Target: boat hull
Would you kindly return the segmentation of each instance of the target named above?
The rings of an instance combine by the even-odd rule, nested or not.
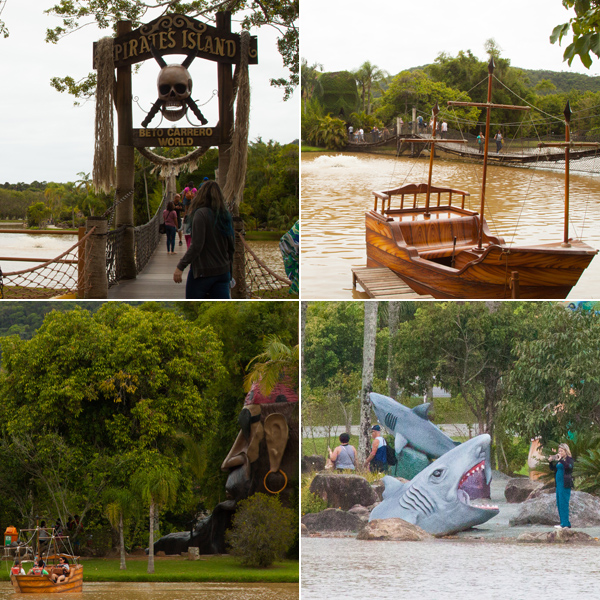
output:
[[[434,251],[423,246],[424,251],[406,244],[401,226],[395,220],[370,210],[366,216],[367,267],[387,267],[396,273],[417,293],[430,295],[440,299],[504,299],[513,297],[510,285],[512,274],[517,271],[519,279],[519,299],[564,299],[569,293],[598,251],[583,243],[575,241],[568,247],[563,247],[560,243],[535,246],[510,248],[499,238],[488,238],[481,253],[472,252],[473,243],[458,249],[454,257],[454,267],[450,266],[452,244],[438,245]],[[475,227],[479,218],[473,216]]]
[[[83,583],[83,565],[72,565],[70,575],[66,581],[62,583],[53,583],[46,574],[42,576],[36,575],[11,575],[11,581],[15,592],[21,593],[42,594],[58,593],[81,592]]]

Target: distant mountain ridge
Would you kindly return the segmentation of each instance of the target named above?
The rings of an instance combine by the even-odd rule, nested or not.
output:
[[[543,80],[548,80],[556,86],[556,93],[568,92],[574,88],[583,92],[587,91],[596,92],[600,92],[600,76],[590,76],[585,74],[563,71],[558,72],[546,70],[532,70],[515,67],[524,72],[529,78],[531,86],[533,87]]]
[[[516,66],[510,66],[521,71],[529,78],[530,88],[534,87],[543,80],[547,80],[554,84],[557,88],[550,93],[565,93],[575,89],[584,92],[588,91],[595,92],[600,92],[600,76],[592,76],[584,74],[565,71],[538,70],[526,69]],[[416,66],[405,70],[412,72],[418,70],[426,70],[427,65]]]

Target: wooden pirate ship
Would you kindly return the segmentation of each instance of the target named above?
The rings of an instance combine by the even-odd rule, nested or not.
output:
[[[491,108],[529,109],[525,107],[491,104],[493,58],[488,65],[488,90],[486,103],[449,102],[449,105],[487,107],[480,212],[465,209],[465,198],[470,194],[461,190],[431,186],[431,179],[435,140],[431,140],[429,178],[426,184],[410,184],[394,189],[374,192],[374,208],[366,213],[367,267],[389,267],[418,293],[431,295],[437,298],[490,299],[515,298],[538,299],[561,299],[567,296],[598,251],[585,243],[568,237],[568,214],[569,210],[568,187],[569,149],[572,145],[569,135],[570,108],[565,109],[566,127],[565,157],[566,166],[564,240],[551,243],[516,246],[506,244],[503,238],[490,234],[485,219],[485,191]],[[438,106],[434,110],[433,132],[436,128]],[[392,199],[398,199],[400,204],[392,207]],[[460,197],[460,205],[452,202],[455,197]],[[464,142],[464,140],[442,140],[446,142]]]
[[[31,540],[25,540],[24,544],[26,549],[37,556],[43,558],[48,575],[31,573],[22,575],[11,573],[10,579],[16,593],[48,594],[78,592],[82,592],[83,582],[83,566],[77,562],[78,558],[72,552],[68,536],[57,536],[54,529],[42,530],[50,534],[45,549],[40,539],[41,527],[33,530],[21,530],[21,535],[32,534]],[[58,564],[61,557],[67,559],[69,563],[69,571],[63,581],[53,581],[51,576],[64,574]]]

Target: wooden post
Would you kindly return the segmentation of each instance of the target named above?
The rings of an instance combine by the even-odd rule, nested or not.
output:
[[[116,85],[116,106],[118,118],[117,168],[117,202],[134,188],[134,162],[131,65],[117,68]],[[119,254],[120,262],[117,269],[124,279],[134,279],[136,275],[133,194],[117,206],[115,226],[119,227],[123,225],[127,227],[123,241],[122,250]],[[131,21],[118,21],[117,26],[117,37],[132,31]]]
[[[86,267],[84,279],[85,283],[84,294],[84,299],[106,299],[108,296],[108,280],[106,270],[106,247],[107,241],[108,223],[106,219],[102,217],[88,217],[86,224],[86,228],[88,232],[94,227],[96,228],[94,233],[88,239],[85,246]]]
[[[511,287],[511,299],[518,299],[520,294],[519,283],[519,271],[512,271],[511,274],[510,289]]]
[[[230,151],[234,121],[233,98],[233,87],[232,68],[230,64],[218,62],[218,93],[219,119],[221,131],[221,142],[218,148],[218,182],[221,188],[224,188],[227,178],[230,161]],[[227,11],[223,12],[218,12],[216,16],[216,27],[224,32],[231,33],[231,13]]]
[[[78,248],[78,298],[84,298],[85,292],[85,245],[81,246],[81,244]],[[86,231],[86,227],[78,227],[78,242],[85,236]]]

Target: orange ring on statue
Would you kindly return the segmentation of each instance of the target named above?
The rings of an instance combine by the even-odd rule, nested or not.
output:
[[[268,471],[264,478],[264,479],[263,483],[265,488],[269,493],[273,494],[277,494],[281,492],[286,488],[288,481],[288,479],[285,473],[280,469],[277,471]],[[277,472],[281,473],[283,476],[285,481],[283,486],[280,490],[276,491],[273,491],[268,488],[267,483],[267,478],[269,474],[273,473],[277,473]]]

